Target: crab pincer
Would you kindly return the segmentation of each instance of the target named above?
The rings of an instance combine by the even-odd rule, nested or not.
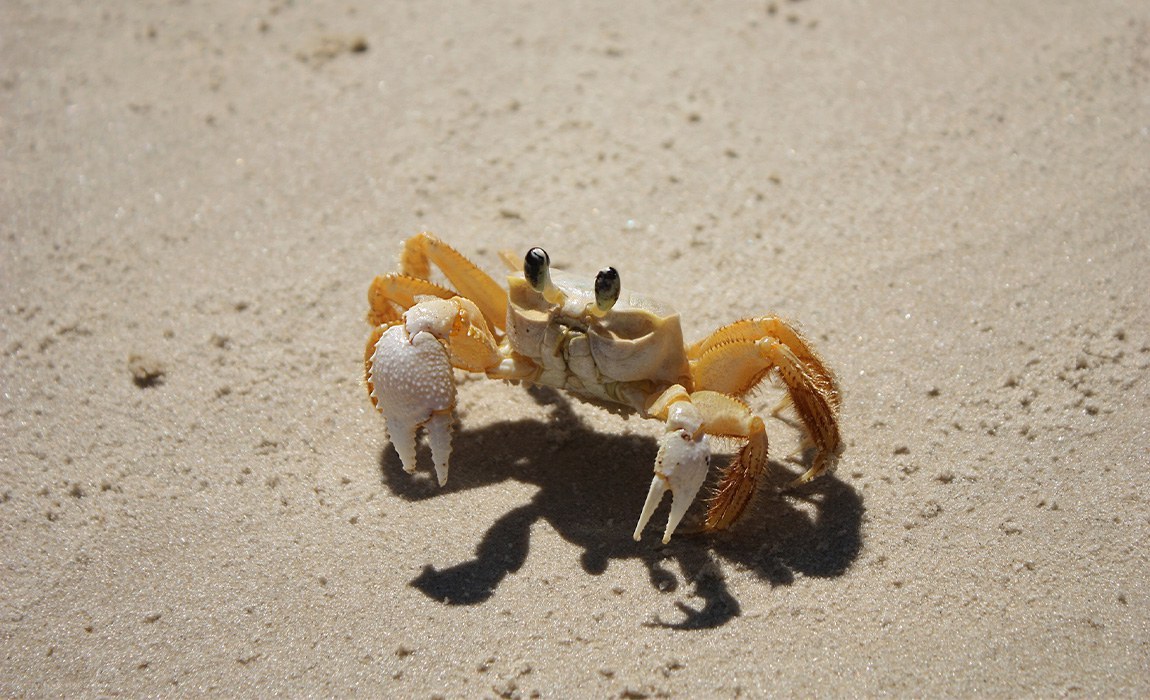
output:
[[[372,385],[372,395],[385,418],[388,437],[399,455],[405,471],[412,474],[416,468],[417,430],[422,427],[426,428],[438,481],[441,486],[446,483],[451,449],[451,434],[456,393],[452,368],[446,349],[433,332],[421,328],[409,329],[412,323],[406,320],[390,327],[379,338],[372,357],[369,378]]]
[[[408,473],[416,470],[417,432],[422,427],[426,430],[439,485],[444,485],[447,481],[456,395],[453,368],[481,371],[497,366],[500,360],[499,352],[482,313],[474,303],[461,297],[447,299],[426,297],[402,313],[402,318],[378,330],[379,336],[367,357],[366,377],[372,398],[384,416],[389,437]]]
[[[655,474],[633,536],[634,541],[639,541],[643,531],[666,491],[672,491],[672,504],[662,541],[666,545],[706,479],[709,466],[710,448],[707,436],[703,433],[701,420],[696,410],[687,402],[679,402],[672,405],[667,422],[667,432],[662,436],[655,464]]]

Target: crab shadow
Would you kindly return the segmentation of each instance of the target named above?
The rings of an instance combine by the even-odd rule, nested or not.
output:
[[[702,510],[695,505],[669,545],[658,544],[667,509],[666,501],[639,543],[632,540],[633,524],[650,483],[658,443],[649,436],[607,435],[589,430],[558,391],[531,386],[529,395],[550,412],[545,420],[519,420],[461,432],[455,436],[450,481],[442,489],[422,470],[431,461],[425,445],[420,451],[421,473],[407,475],[392,447],[385,447],[380,459],[383,480],[393,493],[408,501],[427,500],[447,491],[464,491],[512,479],[539,487],[533,499],[500,517],[480,539],[473,558],[440,570],[429,563],[410,584],[432,599],[451,605],[475,605],[489,600],[502,580],[525,564],[530,547],[530,528],[537,520],[546,520],[562,538],[582,548],[581,565],[586,572],[598,576],[612,560],[637,559],[645,565],[653,589],[672,593],[683,583],[694,584],[693,595],[703,601],[700,608],[676,602],[684,618],[671,624],[657,618],[650,624],[685,629],[718,628],[740,614],[741,607],[724,582],[719,561],[731,562],[773,586],[791,585],[797,576],[834,577],[844,573],[861,551],[862,500],[854,489],[830,475],[785,495],[760,494],[732,531],[708,536],[685,533]],[[772,462],[772,471],[779,474],[781,466]]]

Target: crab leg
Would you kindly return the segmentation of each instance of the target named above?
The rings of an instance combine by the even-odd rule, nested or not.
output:
[[[776,372],[787,386],[789,399],[793,404],[805,430],[805,443],[815,448],[815,455],[809,470],[791,482],[791,487],[808,482],[833,468],[842,447],[838,424],[838,414],[841,398],[835,377],[794,327],[779,318],[765,317],[740,321],[721,328],[688,349],[693,381],[697,388],[711,390],[737,397],[744,395],[772,372]]]
[[[384,414],[389,438],[398,453],[406,471],[413,472],[416,467],[417,430],[422,426],[427,431],[438,481],[442,485],[446,483],[451,449],[451,431],[456,401],[453,367],[474,371],[485,371],[499,363],[501,356],[478,308],[466,299],[456,297],[452,299],[427,299],[406,310],[402,319],[373,333],[375,341],[365,362],[366,375],[372,400]]]
[[[746,441],[738,453],[721,473],[715,492],[709,499],[703,529],[709,531],[725,529],[737,520],[746,508],[757,488],[759,478],[765,473],[768,463],[768,443],[764,421],[754,414],[746,404],[736,398],[712,391],[701,391],[691,394],[692,401],[704,417],[707,432]]]
[[[767,468],[767,438],[764,423],[741,400],[713,391],[699,391],[688,394],[682,386],[675,385],[654,399],[647,410],[648,414],[667,421],[668,432],[662,439],[654,478],[634,537],[638,538],[665,490],[672,489],[674,501],[664,538],[666,544],[706,477],[709,452],[705,435],[729,437],[744,441],[743,447],[722,473],[715,494],[710,497],[702,527],[706,532],[726,529],[742,514],[756,490],[759,479]],[[691,430],[699,437],[689,440],[688,435]]]
[[[452,290],[420,278],[393,273],[374,277],[368,292],[369,312],[366,320],[373,326],[386,325],[398,320],[404,311],[414,306],[419,296],[433,296],[449,300],[458,295]]]
[[[429,232],[423,232],[406,240],[401,257],[401,266],[403,275],[427,280],[430,274],[430,263],[436,264],[462,297],[469,299],[478,307],[491,328],[501,331],[505,327],[507,311],[507,294],[505,289],[485,272],[456,250]]]

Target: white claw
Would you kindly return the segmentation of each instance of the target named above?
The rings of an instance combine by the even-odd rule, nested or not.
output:
[[[389,438],[399,455],[405,471],[412,473],[416,467],[417,430],[422,426],[426,426],[439,485],[446,483],[451,446],[451,430],[455,400],[455,384],[451,365],[445,348],[429,331],[421,330],[410,334],[403,323],[385,330],[377,343],[372,357],[371,376],[374,397],[385,418]]]
[[[662,540],[666,545],[706,479],[710,452],[709,443],[705,434],[696,439],[686,429],[677,429],[664,433],[656,461],[654,476],[636,528],[633,534],[634,541],[640,540],[641,534],[667,490],[672,491],[672,506]]]
[[[433,458],[434,466],[439,486],[445,486],[448,477],[449,459],[452,448],[451,442],[453,417],[450,411],[434,414],[426,424],[426,428]]]

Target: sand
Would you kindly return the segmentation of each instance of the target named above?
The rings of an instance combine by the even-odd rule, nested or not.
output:
[[[777,0],[771,3],[2,3],[0,11],[0,695],[695,697],[847,695],[1150,695],[1150,433],[1150,16],[1143,0],[926,3]],[[374,275],[393,270],[402,239],[432,229],[491,272],[502,271],[499,252],[544,245],[559,268],[587,272],[615,264],[625,286],[673,301],[692,340],[735,318],[773,313],[798,321],[841,378],[846,448],[834,477],[780,495],[798,437],[784,421],[769,420],[777,477],[729,534],[658,541],[666,505],[641,543],[629,538],[650,479],[659,425],[620,417],[555,393],[460,377],[458,434],[448,486],[403,471],[361,384],[366,287]],[[775,397],[768,390],[751,399],[765,413]]]

